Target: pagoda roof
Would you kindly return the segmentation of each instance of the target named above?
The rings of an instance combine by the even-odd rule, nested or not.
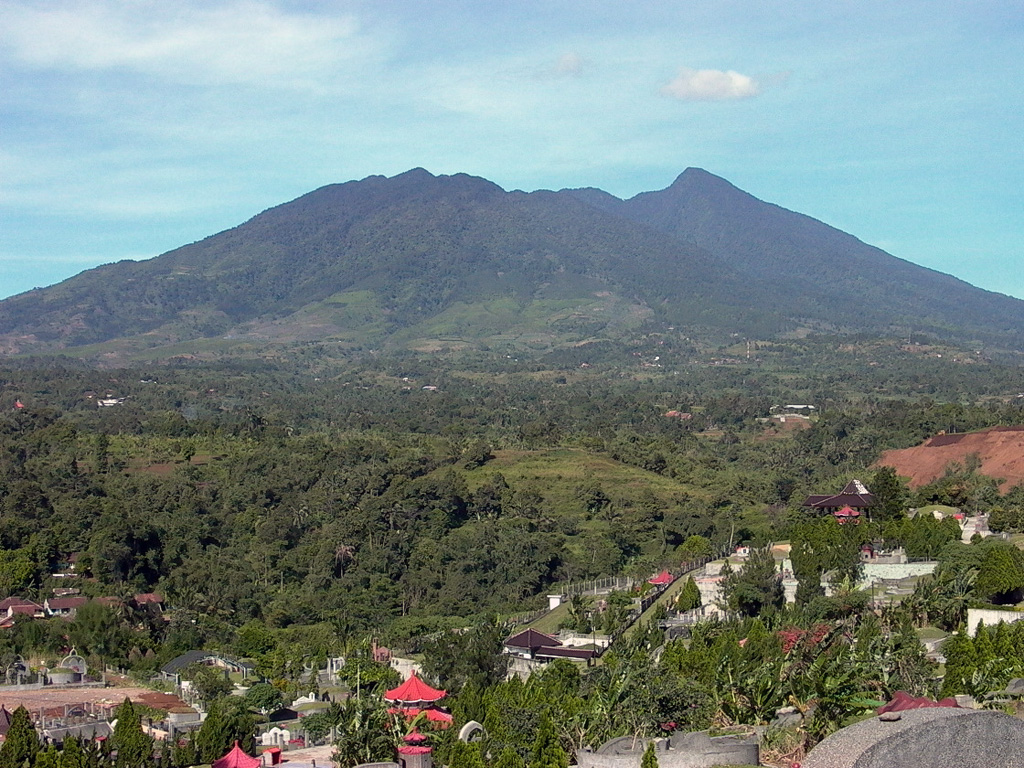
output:
[[[669,584],[675,579],[668,570],[663,570],[662,572],[648,580],[649,583],[653,585],[662,585]]]
[[[432,748],[427,746],[402,746],[397,748],[397,752],[404,755],[415,755],[432,753]]]
[[[243,751],[236,740],[232,749],[222,757],[212,763],[211,768],[256,768],[261,765],[260,759],[251,756]]]
[[[555,647],[563,645],[557,638],[540,632],[531,628],[512,636],[505,640],[504,645],[507,647],[519,648],[531,650],[543,647]]]
[[[5,736],[10,728],[12,715],[3,705],[0,705],[0,736]]]
[[[830,495],[809,495],[802,506],[820,509],[841,508],[847,506],[857,509],[865,509],[874,505],[875,497],[860,480],[851,480],[838,494]]]
[[[857,517],[860,515],[860,511],[851,507],[847,505],[835,512],[835,516],[840,517]]]
[[[384,696],[385,700],[411,705],[430,703],[443,699],[446,695],[446,691],[432,688],[420,679],[413,671],[407,680],[399,686],[386,692]]]

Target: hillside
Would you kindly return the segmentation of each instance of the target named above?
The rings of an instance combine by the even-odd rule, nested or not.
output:
[[[1024,480],[1024,427],[996,427],[975,432],[959,434],[939,434],[914,447],[883,452],[878,464],[894,467],[900,476],[910,478],[910,487],[916,488],[926,485],[941,477],[947,468],[955,463],[963,465],[971,457],[977,457],[979,473],[1000,480],[1000,491],[1004,493]]]
[[[374,177],[322,188],[262,213],[238,227],[143,262],[121,262],[90,270],[59,284],[0,301],[0,353],[34,352],[97,345],[130,352],[204,340],[219,349],[245,343],[332,340],[354,348],[381,347],[425,349],[495,343],[544,350],[601,339],[627,342],[642,332],[672,329],[697,338],[723,339],[735,334],[764,338],[815,332],[926,333],[960,343],[984,343],[1023,349],[1024,302],[977,289],[956,279],[904,262],[813,219],[764,203],[705,171],[689,168],[669,188],[623,201],[598,190],[507,192],[487,180],[462,174],[437,177],[417,168],[393,178]]]

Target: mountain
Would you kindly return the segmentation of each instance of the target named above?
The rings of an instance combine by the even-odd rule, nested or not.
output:
[[[391,178],[377,176],[322,188],[260,214],[240,226],[143,262],[125,261],[93,269],[49,288],[37,289],[0,302],[0,351],[21,352],[115,343],[134,350],[202,340],[213,342],[328,339],[355,346],[430,347],[500,341],[543,348],[602,338],[615,339],[672,326],[711,338],[737,334],[765,338],[789,332],[927,332],[950,340],[977,340],[1022,349],[1024,302],[977,289],[957,279],[902,261],[820,222],[760,201],[701,169],[688,169],[667,189],[622,200],[596,189],[508,193],[487,180],[462,174],[441,177],[418,168]]]

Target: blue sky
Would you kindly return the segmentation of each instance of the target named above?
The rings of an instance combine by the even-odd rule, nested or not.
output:
[[[0,0],[0,297],[56,282],[102,262],[148,258],[227,228],[324,184],[424,167],[434,173],[470,172],[512,189],[596,186],[622,197],[667,186],[688,166],[703,167],[763,199],[814,216],[902,258],[952,274],[989,289],[1024,297],[1021,244],[1024,237],[1024,7],[1016,0],[844,2],[681,0],[676,2],[388,0],[319,2],[184,0]]]

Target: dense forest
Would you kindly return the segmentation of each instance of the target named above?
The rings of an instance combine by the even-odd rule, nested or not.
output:
[[[595,350],[584,368],[577,360],[515,359],[496,354],[422,357],[409,354],[349,361],[314,346],[295,345],[290,359],[108,370],[23,360],[0,374],[0,396],[8,409],[0,419],[0,595],[41,599],[65,583],[51,577],[73,560],[83,594],[124,596],[156,590],[174,609],[170,623],[134,620],[98,642],[104,655],[147,669],[193,646],[239,647],[239,627],[256,626],[295,633],[326,632],[312,647],[368,636],[406,648],[437,629],[537,608],[552,584],[626,572],[644,575],[679,561],[689,540],[698,535],[713,548],[787,538],[806,518],[799,505],[808,493],[835,491],[854,476],[871,481],[880,451],[914,444],[933,434],[1021,422],[1015,369],[988,361],[964,365],[879,344],[854,354],[816,341],[760,351],[757,360],[671,369],[636,366],[636,351],[622,360]],[[918,500],[996,508],[1013,522],[1018,492],[1001,499],[992,481],[962,467],[917,492]],[[19,652],[36,646],[54,653],[66,644],[66,627],[27,622],[11,636]],[[768,418],[774,405],[793,401],[818,403],[817,416],[791,430]],[[75,644],[93,651],[85,630]]]

